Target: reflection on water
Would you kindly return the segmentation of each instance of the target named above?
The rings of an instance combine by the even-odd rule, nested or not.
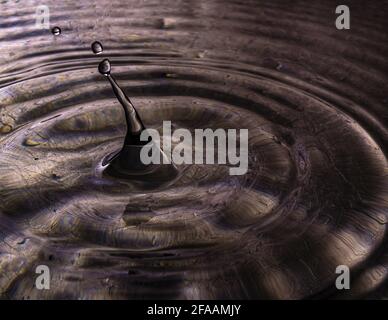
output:
[[[388,261],[385,240],[387,216],[387,67],[388,41],[386,16],[388,8],[378,2],[351,1],[352,24],[350,31],[335,30],[335,1],[231,1],[221,0],[155,1],[116,1],[48,1],[51,27],[60,26],[60,34],[35,27],[34,13],[38,3],[5,3],[0,12],[0,262],[0,293],[4,298],[106,298],[110,299],[141,298],[246,298],[385,297]],[[249,129],[249,172],[242,176],[230,176],[227,165],[193,165],[179,166],[173,179],[151,188],[140,179],[101,174],[104,158],[121,150],[127,131],[124,111],[108,82],[98,71],[98,65],[105,57],[110,59],[115,78],[134,105],[145,127],[161,130],[163,120],[171,120],[173,128],[199,129],[204,128]],[[339,292],[334,289],[335,269],[340,264],[348,265],[352,272],[351,290]],[[40,264],[49,265],[52,277],[51,290],[34,289],[35,267]]]

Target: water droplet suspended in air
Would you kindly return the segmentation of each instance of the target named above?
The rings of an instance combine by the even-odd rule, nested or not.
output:
[[[93,41],[92,47],[91,45],[92,49],[92,50],[94,54],[101,54],[103,51],[103,47],[101,43],[97,41],[95,41],[94,43]]]
[[[60,28],[56,26],[57,27],[53,27],[52,30],[51,29],[53,35],[57,36],[61,34],[61,30]]]
[[[111,70],[111,65],[109,60],[107,59],[105,59],[101,61],[98,67],[99,72],[104,75],[106,76],[110,74]]]

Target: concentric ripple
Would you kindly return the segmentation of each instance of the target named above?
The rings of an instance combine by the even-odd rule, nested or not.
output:
[[[219,0],[157,1],[48,1],[51,24],[61,28],[60,36],[35,27],[35,2],[1,4],[0,45],[0,297],[32,299],[142,299],[146,298],[183,299],[220,299],[387,298],[388,255],[386,241],[386,224],[388,220],[387,148],[388,56],[388,6],[386,2],[351,1],[352,30],[339,31],[334,27],[336,1],[223,1]],[[146,127],[161,130],[163,120],[171,121],[174,129],[249,129],[249,170],[244,176],[230,176],[228,165],[181,165],[177,176],[168,183],[151,189],[100,174],[99,167],[104,157],[120,150],[126,130],[123,110],[97,67],[100,61],[109,56],[116,79],[135,105]],[[51,290],[35,290],[35,267],[41,264],[51,267]],[[348,265],[352,275],[351,290],[337,291],[335,285],[337,265]],[[101,53],[94,55],[90,46],[96,40],[101,44]]]

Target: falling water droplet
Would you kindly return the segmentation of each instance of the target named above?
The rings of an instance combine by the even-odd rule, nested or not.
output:
[[[56,26],[57,27],[53,27],[52,30],[51,29],[53,35],[57,36],[61,34],[61,30],[60,28]]]
[[[94,54],[101,54],[103,51],[103,47],[101,43],[97,41],[93,42],[93,43],[91,47]]]
[[[109,60],[107,59],[105,59],[101,61],[98,67],[99,72],[104,75],[106,76],[110,74],[111,70],[111,65]]]

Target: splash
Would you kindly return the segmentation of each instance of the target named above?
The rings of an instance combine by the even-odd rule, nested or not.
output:
[[[143,142],[140,138],[141,133],[145,128],[133,104],[118,84],[111,73],[111,64],[109,59],[105,59],[100,62],[98,68],[99,72],[107,78],[117,99],[120,103],[123,109],[125,117],[127,130],[125,137],[123,146],[118,153],[111,154],[105,157],[102,164],[106,166],[109,162],[109,166],[106,172],[107,174],[116,177],[134,180],[135,176],[137,180],[141,180],[143,187],[157,187],[163,184],[167,181],[173,180],[177,175],[177,171],[174,165],[170,162],[166,161],[167,165],[155,165],[151,164],[145,165],[141,160],[140,153],[145,144],[152,142],[150,139]],[[154,145],[164,160],[167,156],[155,143]]]

